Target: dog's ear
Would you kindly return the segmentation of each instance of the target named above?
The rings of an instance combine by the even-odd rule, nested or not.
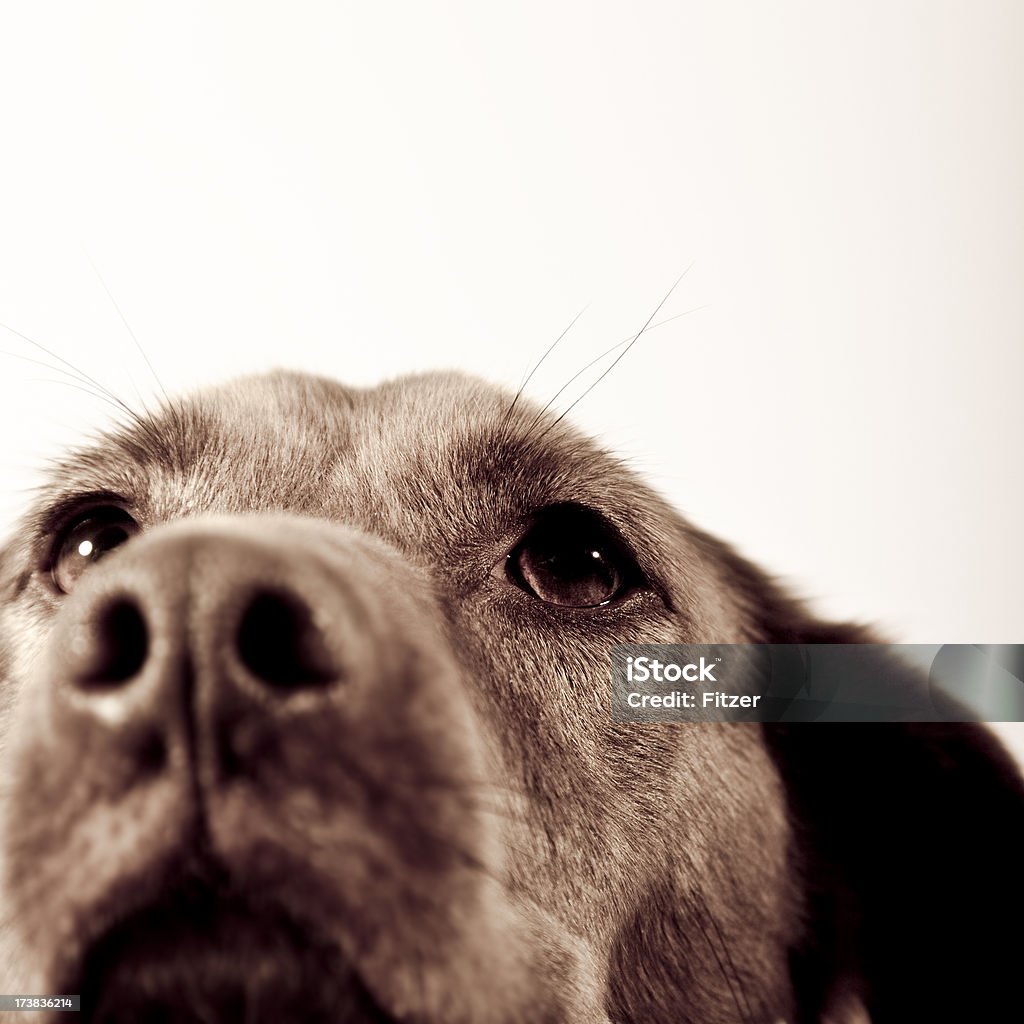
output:
[[[829,986],[855,987],[875,1024],[891,1021],[998,1021],[1018,1019],[1020,1011],[1020,931],[1024,917],[1024,786],[1017,768],[990,732],[974,724],[801,724],[765,726],[766,739],[786,783],[809,903],[808,944],[794,953],[795,988],[823,1007],[830,1000]]]
[[[1024,925],[1024,785],[1018,767],[988,728],[970,723],[921,723],[851,724],[802,722],[764,725],[764,736],[786,786],[799,866],[808,898],[807,943],[793,953],[794,988],[808,999],[802,1019],[817,1021],[828,1005],[863,1003],[872,1023],[1006,1021],[1021,1018],[1021,930]],[[878,640],[871,630],[855,625],[823,623],[727,546],[705,538],[746,616],[749,638],[768,643],[833,644],[872,643]],[[927,685],[910,669],[897,670],[880,651],[879,673],[907,672],[906,686]]]

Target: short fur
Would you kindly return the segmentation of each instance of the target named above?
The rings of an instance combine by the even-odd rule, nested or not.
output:
[[[975,726],[620,725],[606,711],[612,642],[859,642],[872,637],[859,627],[821,622],[728,547],[695,529],[615,459],[565,424],[476,380],[444,374],[408,377],[363,391],[301,374],[247,378],[175,403],[63,459],[0,561],[0,992],[82,992],[85,1021],[413,1021],[425,1024],[772,1024],[1007,1021],[1019,1016],[1015,935],[1021,923],[1024,789],[1012,764],[987,731]],[[631,548],[651,585],[603,607],[569,608],[545,604],[510,583],[503,562],[539,508],[573,502],[599,512]],[[143,527],[117,554],[93,565],[67,597],[51,585],[49,552],[60,523],[85,501],[120,505]],[[240,623],[262,595],[280,595],[253,634],[263,677],[255,680],[239,647]],[[309,676],[301,689],[276,688],[273,667],[281,657]]]

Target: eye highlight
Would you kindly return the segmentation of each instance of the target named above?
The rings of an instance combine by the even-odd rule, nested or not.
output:
[[[647,582],[633,555],[611,526],[591,510],[575,505],[558,505],[542,510],[534,523],[506,559],[506,573],[512,582],[531,595],[548,604],[579,608],[596,607],[613,603]]]
[[[70,593],[81,576],[90,565],[104,557],[140,531],[139,525],[129,513],[116,506],[96,506],[88,509],[74,518],[56,534],[49,562],[50,572],[53,583],[62,593]]]

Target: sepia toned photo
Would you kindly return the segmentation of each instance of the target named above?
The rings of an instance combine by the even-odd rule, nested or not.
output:
[[[933,1024],[1018,1020],[1024,908],[1024,540],[1021,535],[1024,223],[1023,10],[1010,3],[650,3],[638,4],[129,4],[0,7],[0,536],[0,1020],[36,1024]]]

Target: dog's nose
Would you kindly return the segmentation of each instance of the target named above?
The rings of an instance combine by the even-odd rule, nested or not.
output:
[[[308,583],[266,586],[259,558],[242,560],[243,572],[237,572],[203,603],[203,610],[218,626],[202,638],[222,649],[225,672],[247,676],[249,683],[282,693],[326,686],[340,678],[340,666],[326,645],[322,629],[315,623],[310,598],[323,600]],[[130,685],[164,660],[173,671],[183,658],[188,663],[197,660],[184,631],[178,632],[166,606],[173,603],[174,595],[158,588],[140,588],[140,592],[101,594],[84,613],[66,653],[66,682],[86,697],[91,694],[104,698]],[[234,610],[226,619],[218,615],[218,601]]]
[[[304,550],[301,543],[281,544],[272,532],[177,527],[136,539],[85,575],[58,618],[48,671],[54,725],[66,748],[90,759],[84,769],[103,790],[114,794],[147,784],[156,775],[189,776],[201,793],[212,793],[235,777],[257,780],[283,767],[293,775],[293,735],[307,734],[301,719],[330,715],[339,734],[358,726],[359,692],[383,675],[369,640],[373,615],[360,594],[372,595],[370,587],[359,585],[357,559]]]

